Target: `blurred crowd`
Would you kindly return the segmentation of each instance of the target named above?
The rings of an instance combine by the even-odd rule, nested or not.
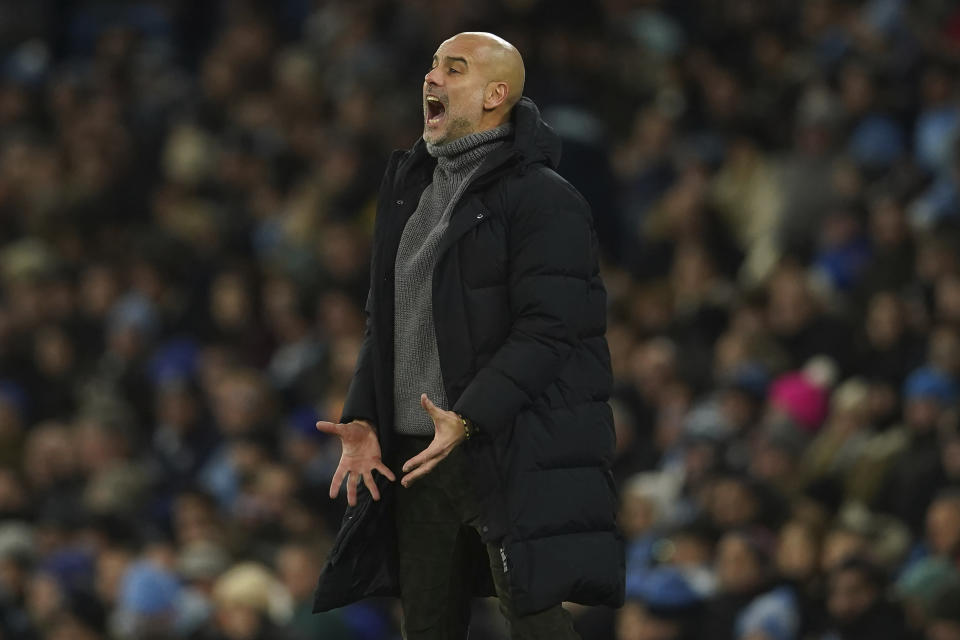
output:
[[[565,141],[561,171],[591,202],[603,252],[614,373],[620,520],[627,553],[627,604],[619,611],[570,605],[584,640],[747,640],[960,639],[960,8],[949,0],[490,0],[222,0],[218,1],[0,0],[0,639],[385,640],[399,638],[396,603],[373,600],[322,615],[310,615],[311,591],[344,505],[326,496],[340,446],[314,430],[316,419],[337,420],[362,336],[375,193],[388,152],[414,143],[421,131],[420,81],[439,42],[460,30],[491,30],[515,43],[526,58],[528,94]],[[471,639],[506,638],[493,603],[478,600]]]

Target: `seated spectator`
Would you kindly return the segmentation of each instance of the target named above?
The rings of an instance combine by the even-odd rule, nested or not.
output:
[[[825,640],[895,639],[902,640],[909,638],[905,617],[899,606],[887,599],[886,594],[888,582],[881,569],[861,556],[852,556],[845,560],[831,572],[828,578],[827,609],[829,616],[828,628],[821,638]]]
[[[678,568],[692,587],[706,599],[715,594],[717,586],[717,579],[712,563],[716,541],[708,526],[701,522],[692,522],[676,528],[670,532],[655,545],[654,555],[659,563]]]
[[[651,572],[629,592],[627,603],[617,612],[616,631],[617,640],[694,640],[699,637],[699,626],[703,603],[702,597],[690,586],[679,571],[669,568],[661,568]]]
[[[800,621],[794,592],[790,587],[782,586],[760,596],[749,604],[737,620],[735,637],[739,640],[790,640],[799,637]]]
[[[276,557],[276,563],[279,576],[293,599],[293,613],[290,624],[303,638],[320,638],[332,640],[350,640],[354,637],[350,629],[344,621],[341,611],[333,611],[315,615],[312,613],[313,601],[313,590],[321,568],[321,560],[315,550],[301,544],[287,544],[280,548]]]
[[[899,520],[888,515],[872,512],[861,503],[848,503],[841,508],[825,540],[821,562],[824,572],[828,573],[838,566],[850,556],[859,555],[867,557],[891,574],[900,568],[908,553],[911,538],[909,529]]]
[[[935,603],[941,594],[953,588],[960,587],[960,573],[954,565],[945,559],[936,557],[927,557],[911,564],[896,581],[895,592],[898,598],[902,603],[911,627],[916,632],[922,632],[928,621]]]
[[[249,562],[236,565],[219,578],[213,589],[215,609],[210,626],[197,635],[199,640],[243,640],[247,638],[256,638],[266,640],[286,640],[294,637],[287,624],[292,614],[292,601],[289,593],[283,585],[271,572],[261,565]]]
[[[926,515],[926,541],[929,553],[960,567],[960,490],[954,488],[943,491],[931,503]]]
[[[799,368],[815,356],[827,354],[836,362],[842,375],[850,370],[853,357],[853,345],[849,339],[850,331],[843,321],[825,309],[823,301],[816,296],[811,286],[807,272],[799,265],[793,262],[783,262],[771,276],[767,284],[768,299],[766,313],[770,331],[777,344],[789,357],[789,369]]]
[[[925,633],[926,640],[960,640],[960,587],[953,586],[940,593],[933,603],[929,612]]]
[[[909,376],[904,387],[905,406],[904,410],[903,447],[891,456],[889,469],[885,473],[884,484],[875,499],[879,508],[892,514],[904,521],[915,533],[921,530],[925,512],[932,499],[944,482],[944,473],[941,466],[940,443],[938,428],[946,410],[954,404],[958,396],[956,383],[944,374],[933,368],[920,368]]]
[[[701,638],[733,638],[744,637],[741,633],[753,632],[768,622],[761,620],[768,605],[778,611],[772,616],[780,620],[770,625],[784,625],[792,630],[796,626],[795,619],[798,614],[792,596],[781,598],[780,594],[772,596],[767,602],[762,600],[773,586],[770,541],[763,533],[748,533],[738,530],[726,534],[719,542],[716,557],[717,591],[707,604]]]
[[[821,624],[824,616],[823,585],[820,563],[821,540],[818,532],[810,524],[797,520],[792,520],[780,528],[775,558],[775,569],[781,584],[790,588],[799,616],[795,634],[801,638]]]
[[[837,477],[841,479],[845,497],[849,500],[863,500],[864,496],[859,494],[854,482],[854,471],[872,434],[868,407],[869,397],[869,387],[863,379],[851,378],[840,385],[832,395],[829,416],[824,428],[805,451],[802,463],[804,483],[809,484],[825,478]]]

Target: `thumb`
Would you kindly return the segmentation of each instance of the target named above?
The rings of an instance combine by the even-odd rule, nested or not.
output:
[[[425,392],[421,396],[421,405],[427,412],[432,418],[436,418],[440,415],[441,411],[429,398]]]
[[[331,422],[325,421],[318,421],[316,424],[316,428],[318,431],[334,435],[340,435],[340,425]]]

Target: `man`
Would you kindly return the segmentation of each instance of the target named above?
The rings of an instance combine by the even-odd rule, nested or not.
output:
[[[828,577],[828,590],[826,604],[830,620],[830,629],[822,637],[829,640],[902,640],[914,637],[908,630],[905,617],[900,605],[886,598],[887,578],[879,567],[863,556],[854,555],[845,559]]]
[[[531,101],[522,97],[524,62],[512,44],[487,33],[462,33],[440,44],[423,85],[424,134],[411,150],[392,155],[381,188],[373,242],[367,330],[340,424],[320,422],[317,429],[340,437],[344,450],[329,493],[334,498],[345,481],[349,506],[315,593],[315,611],[328,610],[371,595],[400,595],[405,638],[465,638],[471,596],[496,593],[515,638],[577,638],[562,600],[619,606],[624,598],[623,553],[615,525],[616,497],[610,469],[614,445],[612,417],[607,401],[612,379],[605,336],[605,292],[598,273],[598,251],[589,208],[577,191],[555,173],[560,142]]]

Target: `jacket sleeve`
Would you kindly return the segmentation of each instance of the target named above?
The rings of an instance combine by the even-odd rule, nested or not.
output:
[[[365,305],[366,324],[363,342],[359,351],[356,367],[346,397],[340,422],[345,423],[355,419],[363,419],[371,422],[376,426],[380,426],[376,406],[376,396],[374,370],[375,364],[375,338],[372,331],[373,281],[375,267],[371,256],[371,283]],[[378,202],[390,202],[389,193],[399,164],[406,154],[401,150],[396,150],[390,155],[379,190]],[[378,213],[377,226],[380,221]]]
[[[512,325],[504,343],[477,373],[455,404],[454,410],[475,422],[481,430],[494,436],[512,426],[518,413],[540,396],[559,375],[579,340],[578,334],[588,308],[590,279],[595,271],[597,258],[589,207],[568,185],[552,183],[557,197],[551,199],[530,197],[538,191],[530,188],[518,208],[508,231],[509,263],[508,287]]]
[[[346,397],[340,422],[347,423],[356,419],[368,420],[376,426],[379,425],[376,406],[374,379],[374,338],[371,328],[372,321],[370,311],[372,292],[372,288],[368,295],[365,307],[366,321],[366,327],[363,341],[359,353],[356,367]]]

